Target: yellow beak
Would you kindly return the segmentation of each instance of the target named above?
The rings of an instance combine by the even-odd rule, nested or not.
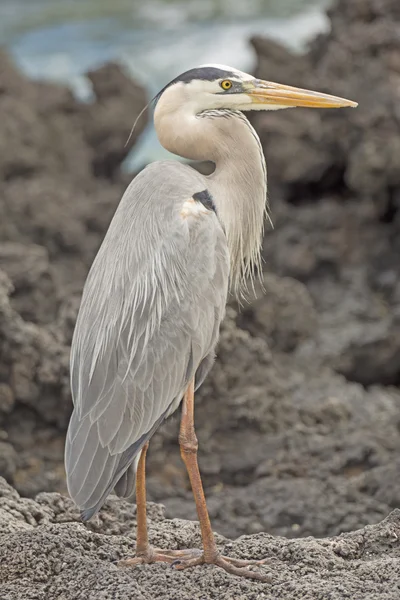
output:
[[[253,102],[263,105],[272,105],[284,107],[301,107],[324,108],[357,107],[358,103],[350,100],[326,94],[294,87],[276,83],[260,80],[256,80],[251,82],[246,92]]]

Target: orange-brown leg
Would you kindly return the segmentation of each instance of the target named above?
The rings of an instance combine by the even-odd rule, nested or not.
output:
[[[194,555],[201,554],[201,550],[173,550],[155,549],[149,544],[148,537],[146,502],[146,482],[145,465],[147,452],[149,443],[146,443],[142,450],[138,465],[136,476],[136,504],[137,508],[136,513],[137,524],[136,545],[136,553],[135,557],[118,561],[118,566],[133,566],[139,564],[158,562],[167,562],[171,563],[178,559],[190,556],[192,559]]]
[[[145,464],[148,447],[148,443],[146,443],[142,450],[138,465],[136,476],[136,503],[137,509],[136,513],[137,521],[136,546],[136,557],[147,556],[149,549],[147,523],[146,498],[146,487]]]
[[[134,558],[119,561],[118,565],[125,566],[161,561],[172,563],[176,569],[184,569],[188,567],[206,563],[216,565],[235,575],[255,579],[266,582],[271,582],[270,578],[260,573],[248,570],[249,565],[263,565],[267,561],[243,560],[222,556],[218,551],[210,521],[197,460],[198,441],[194,430],[194,380],[189,386],[183,400],[179,439],[181,454],[189,476],[198,515],[202,537],[203,551],[197,549],[179,550],[173,550],[153,549],[148,542],[146,515],[145,462],[148,444],[143,449],[138,465],[136,480],[137,521],[137,531],[136,554]]]
[[[235,575],[256,579],[266,582],[271,582],[270,578],[260,573],[248,570],[247,566],[265,564],[266,561],[249,561],[236,559],[219,554],[212,529],[207,507],[197,459],[198,443],[194,427],[194,380],[189,385],[183,401],[181,423],[179,439],[181,455],[186,467],[189,477],[195,502],[200,525],[203,548],[203,552],[201,556],[186,558],[174,561],[174,565],[178,570],[202,563],[214,564]]]

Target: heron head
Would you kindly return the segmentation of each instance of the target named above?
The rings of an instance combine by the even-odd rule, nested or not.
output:
[[[171,110],[175,110],[178,104],[184,103],[192,108],[196,114],[203,111],[223,109],[229,109],[245,111],[258,110],[274,110],[293,107],[329,108],[356,107],[357,103],[346,99],[326,94],[258,79],[248,74],[230,67],[221,65],[203,65],[185,72],[174,79],[157,95],[156,102],[162,97],[164,105],[170,105]]]

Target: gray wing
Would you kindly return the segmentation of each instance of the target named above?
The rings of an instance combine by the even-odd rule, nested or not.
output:
[[[67,436],[65,456],[68,490],[85,517],[89,518],[99,509],[107,496],[117,484],[118,493],[126,494],[132,487],[132,473],[126,472],[131,464],[135,472],[141,448],[167,416],[177,408],[189,381],[198,369],[198,379],[203,379],[210,365],[225,309],[228,282],[229,260],[225,236],[214,211],[193,199],[193,194],[204,190],[206,180],[194,170],[175,162],[163,162],[150,165],[135,178],[122,199],[86,281],[71,348],[71,384],[74,406]]]

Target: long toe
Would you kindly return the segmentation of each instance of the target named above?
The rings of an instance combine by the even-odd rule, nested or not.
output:
[[[263,566],[268,561],[264,560],[257,561],[255,560],[244,560],[227,557],[218,554],[212,561],[207,561],[207,564],[213,564],[236,576],[238,576],[261,581],[267,583],[271,583],[271,578],[265,574],[260,572],[250,570],[249,567],[254,566]],[[205,564],[204,555],[178,559],[172,562],[172,567],[178,570],[181,570],[201,564]]]
[[[257,566],[261,566],[269,563],[272,561],[268,558],[259,560],[255,559],[246,560],[242,559],[238,559],[231,557],[220,555],[220,558],[234,566],[240,567]]]
[[[157,549],[150,547],[146,553],[131,558],[123,559],[117,562],[117,566],[124,567],[130,567],[142,564],[149,564],[157,562],[178,563],[181,561],[189,561],[201,558],[202,560],[202,551],[199,549],[181,549],[181,550]],[[199,562],[195,564],[201,564]]]
[[[132,558],[123,559],[115,562],[116,566],[121,567],[130,567],[138,565],[147,563],[146,557],[130,557]]]
[[[267,561],[244,560],[234,559],[220,555],[215,559],[215,564],[231,574],[242,577],[258,580],[267,583],[271,583],[272,579],[264,573],[250,570],[249,567],[254,566],[263,566]]]
[[[177,550],[175,549],[171,550],[157,549],[156,552],[169,556],[173,557],[174,560],[181,558],[193,558],[197,556],[202,556],[202,550],[193,548],[191,549],[181,549]]]

